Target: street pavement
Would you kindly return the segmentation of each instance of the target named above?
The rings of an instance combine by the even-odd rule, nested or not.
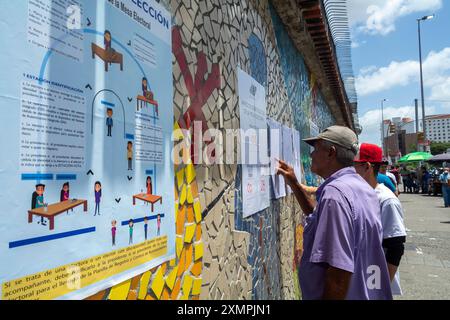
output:
[[[401,300],[443,299],[450,300],[450,208],[444,208],[442,197],[425,196],[418,194],[401,194],[400,199],[402,203],[404,211],[405,224],[407,228],[407,238],[405,246],[405,252],[400,265],[400,279],[403,292],[403,296],[396,296],[393,298]]]

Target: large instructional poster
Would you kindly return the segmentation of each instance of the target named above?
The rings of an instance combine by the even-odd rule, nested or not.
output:
[[[68,299],[83,298],[141,273],[175,256],[175,241],[173,167],[171,160],[173,119],[172,92],[171,15],[154,0],[22,0],[0,2],[0,20],[2,25],[0,59],[0,117],[1,137],[0,180],[4,188],[0,196],[0,279],[2,299]]]

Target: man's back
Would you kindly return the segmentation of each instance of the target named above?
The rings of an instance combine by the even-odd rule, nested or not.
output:
[[[406,228],[404,224],[402,207],[400,201],[387,187],[382,184],[378,184],[375,190],[380,203],[381,213],[381,219],[383,231],[383,240],[401,237],[406,237]],[[398,270],[391,284],[393,294],[402,295]]]
[[[384,254],[381,246],[382,238],[379,204],[375,191],[357,174],[353,168],[344,168],[331,176],[318,191],[319,202],[315,211],[308,219],[305,229],[304,250],[300,273],[303,294],[306,299],[320,299],[319,293],[323,288],[314,288],[310,285],[322,283],[317,279],[324,276],[324,264],[353,273],[351,279],[346,299],[354,300],[367,299],[392,299],[389,278]]]

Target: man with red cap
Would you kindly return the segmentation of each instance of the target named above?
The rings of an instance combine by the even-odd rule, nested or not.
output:
[[[397,270],[402,256],[404,252],[404,243],[406,240],[406,229],[403,220],[403,213],[401,203],[395,194],[383,184],[377,182],[378,172],[382,163],[382,149],[376,145],[364,143],[360,146],[359,151],[354,160],[354,166],[356,171],[370,186],[374,188],[380,201],[381,219],[383,230],[383,238],[382,245],[385,252],[391,283],[392,293],[398,295],[402,294],[399,277]]]

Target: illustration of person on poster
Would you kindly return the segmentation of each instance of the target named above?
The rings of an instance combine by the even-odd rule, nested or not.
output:
[[[129,222],[128,227],[129,225],[129,244],[133,244],[133,233],[134,223],[132,219],[130,219]]]
[[[66,201],[69,200],[69,182],[65,182],[62,187],[61,191],[60,192],[60,202]]]
[[[105,50],[108,56],[108,60],[114,60],[116,57],[116,53],[115,49],[112,48],[112,36],[110,31],[109,30],[105,30],[104,35],[104,42]]]
[[[151,195],[152,193],[152,180],[150,176],[147,176],[146,183],[146,191],[147,189],[146,193],[147,195]]]
[[[32,195],[32,200],[31,209],[42,208],[40,207],[45,207],[44,197],[45,185],[40,183],[35,185],[35,190]],[[41,216],[41,225],[46,226],[45,222],[44,217]]]
[[[127,144],[127,154],[128,166],[128,170],[133,170],[132,168],[133,150],[133,143],[130,141],[128,141]]]
[[[60,202],[63,202],[69,200],[69,193],[70,195],[69,186],[69,182],[65,182],[62,187],[62,188],[60,192]],[[69,211],[67,209],[67,215]],[[73,208],[70,210],[73,211]]]
[[[112,119],[113,114],[113,110],[110,108],[108,108],[107,111],[106,125],[107,127],[107,135],[108,137],[112,137],[113,117]]]
[[[115,246],[116,232],[117,228],[116,227],[117,222],[118,221],[114,220],[111,223],[111,228],[112,242],[112,246]]]
[[[147,240],[148,226],[148,218],[146,217],[144,217],[144,228],[145,240]]]
[[[148,82],[147,78],[144,77],[142,80],[142,89],[143,95],[146,99],[151,100],[153,100],[153,95],[152,91],[148,89]]]
[[[159,213],[157,216],[157,236],[161,235],[160,234],[161,221],[161,217]]]
[[[95,209],[94,216],[96,216],[98,211],[98,215],[100,215],[100,205],[102,194],[102,188],[101,183],[100,181],[96,181],[94,187],[95,206]]]

